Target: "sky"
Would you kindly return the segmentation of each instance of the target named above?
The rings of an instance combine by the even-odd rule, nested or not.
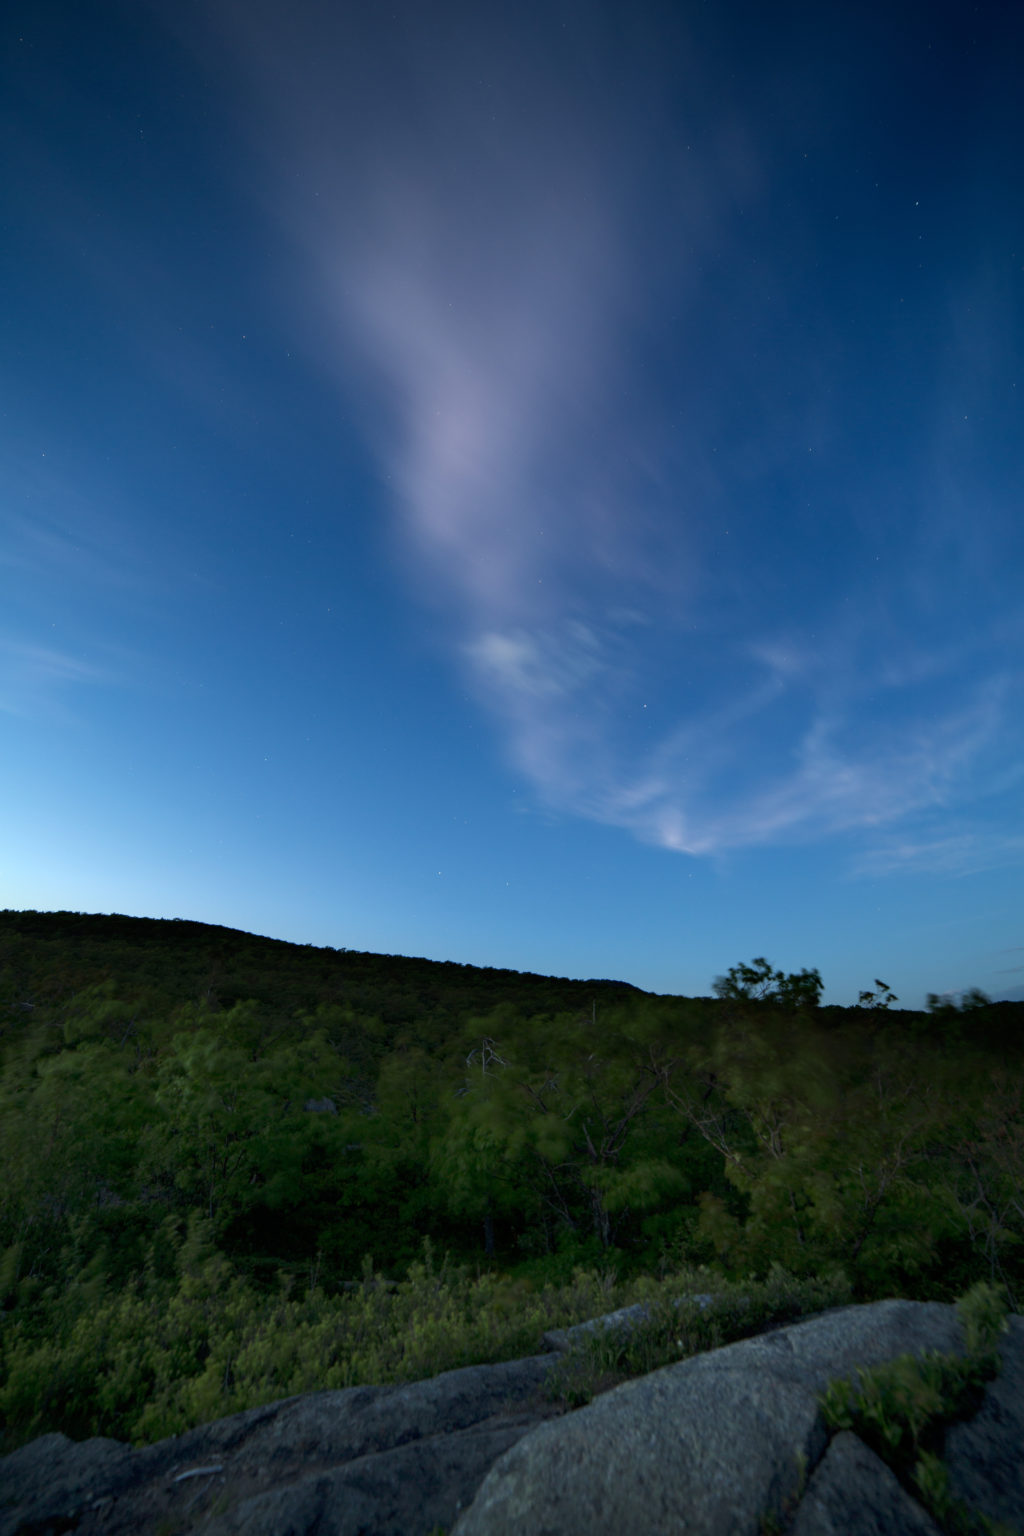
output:
[[[879,977],[911,1008],[933,991],[1024,997],[1024,113],[1024,16],[1006,4],[456,0],[31,0],[0,21],[0,906],[192,918],[307,943],[628,982],[698,996],[732,965],[764,954],[780,969],[820,968],[827,1001],[848,1004]]]

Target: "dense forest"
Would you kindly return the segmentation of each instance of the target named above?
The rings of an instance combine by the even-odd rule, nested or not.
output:
[[[758,1286],[785,1311],[845,1296],[954,1298],[979,1279],[997,1283],[1018,1310],[1024,1293],[1024,1003],[991,1004],[977,992],[912,1013],[878,980],[853,1008],[822,1007],[816,970],[785,976],[761,960],[735,966],[704,998],[655,996],[614,980],[577,981],[279,942],[193,922],[3,911],[0,924],[0,1451],[48,1428],[145,1440],[289,1391],[409,1376],[537,1348],[540,1331],[668,1286]]]

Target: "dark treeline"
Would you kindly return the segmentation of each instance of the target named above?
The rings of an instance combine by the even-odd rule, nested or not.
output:
[[[25,1417],[33,1380],[113,1302],[122,1308],[88,1358],[113,1358],[125,1297],[182,1297],[207,1284],[207,1311],[237,1283],[247,1294],[340,1295],[368,1270],[396,1282],[416,1264],[425,1238],[458,1261],[530,1285],[568,1283],[583,1265],[623,1277],[704,1263],[729,1279],[766,1275],[774,1262],[800,1280],[841,1272],[860,1298],[889,1294],[951,1298],[982,1277],[1002,1284],[1017,1307],[1024,1292],[1024,1004],[988,1004],[979,993],[917,1013],[899,1009],[881,981],[852,1009],[821,1007],[817,971],[784,976],[760,960],[734,968],[707,999],[654,996],[615,981],[586,982],[289,944],[195,923],[98,916],[0,912],[0,1294],[4,1325],[0,1409],[10,1426],[78,1423],[66,1402]],[[108,1422],[90,1409],[78,1418],[91,1429]]]

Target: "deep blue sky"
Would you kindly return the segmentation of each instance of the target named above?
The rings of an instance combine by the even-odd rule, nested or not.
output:
[[[911,1007],[930,989],[1019,994],[1024,981],[1024,411],[1023,17],[1007,4],[450,3],[284,0],[36,0],[4,12],[0,74],[0,308],[0,905],[193,917],[300,941],[569,974],[619,977],[656,990],[702,994],[727,966],[761,953],[785,969],[817,964],[838,1003],[882,976]]]

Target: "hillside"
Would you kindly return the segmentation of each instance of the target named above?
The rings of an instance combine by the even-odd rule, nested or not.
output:
[[[747,1285],[783,1266],[795,1285],[846,1285],[861,1300],[892,1293],[949,1300],[980,1278],[1003,1285],[1017,1305],[1024,1283],[1023,1007],[974,997],[921,1014],[889,1008],[882,993],[858,1009],[819,1008],[817,972],[783,977],[764,962],[734,968],[710,998],[659,997],[615,981],[579,981],[290,944],[202,924],[64,913],[0,913],[0,1364],[0,1414],[8,1442],[51,1428],[145,1438],[316,1384],[326,1370],[336,1384],[403,1378],[529,1350],[535,1331],[602,1309],[703,1264],[707,1277]]]
[[[272,1009],[310,1009],[322,1004],[341,1004],[372,1015],[395,1027],[421,1025],[428,1033],[431,1019],[445,1027],[503,1004],[532,1012],[559,1012],[614,1001],[641,991],[628,983],[605,980],[576,981],[508,970],[291,943],[200,922],[75,913],[2,910],[0,914],[0,971],[5,1009],[54,1006],[86,988],[116,982],[121,996],[131,989],[147,997],[159,992],[178,1001],[205,1000],[224,1010],[240,999],[256,998]]]

